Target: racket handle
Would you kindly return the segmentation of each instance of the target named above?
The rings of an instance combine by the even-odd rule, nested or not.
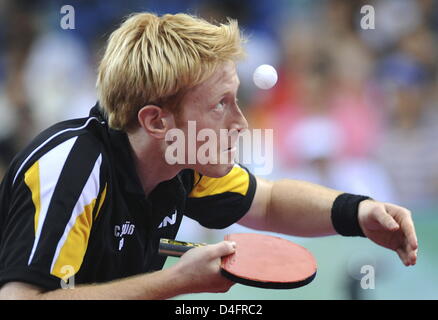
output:
[[[161,238],[160,240],[158,253],[161,255],[176,257],[179,257],[183,255],[187,251],[196,247],[201,247],[206,245],[208,244],[202,243],[198,243],[186,242],[169,239]]]

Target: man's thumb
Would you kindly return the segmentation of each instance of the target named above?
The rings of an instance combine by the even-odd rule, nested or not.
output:
[[[388,230],[393,231],[397,230],[399,227],[399,225],[394,219],[391,215],[385,212],[382,212],[382,213],[378,215],[378,221],[379,221],[381,226]]]
[[[229,241],[223,241],[215,245],[216,247],[216,254],[221,257],[224,256],[231,254],[235,252],[235,248],[236,246],[235,242]]]

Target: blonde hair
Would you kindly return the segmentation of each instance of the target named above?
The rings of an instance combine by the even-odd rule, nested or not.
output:
[[[244,40],[240,33],[237,22],[229,19],[227,24],[214,25],[202,19],[185,14],[165,15],[160,17],[150,13],[138,13],[132,15],[116,30],[110,36],[105,53],[99,66],[97,84],[98,97],[103,110],[108,116],[110,128],[127,131],[138,125],[137,116],[139,110],[148,103],[168,108],[173,112],[178,113],[178,101],[187,90],[199,84],[213,74],[217,66],[224,61],[231,60],[235,61],[243,57],[244,53],[242,44]]]

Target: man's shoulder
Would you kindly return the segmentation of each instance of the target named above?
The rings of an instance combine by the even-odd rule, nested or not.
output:
[[[88,117],[60,122],[50,127],[42,132],[37,136],[16,156],[12,162],[8,173],[13,176],[13,181],[15,181],[19,175],[25,171],[32,165],[44,157],[61,160],[62,159],[68,157],[73,153],[79,154],[82,159],[96,156],[96,154],[102,154],[107,144],[106,131],[106,126],[98,117]]]

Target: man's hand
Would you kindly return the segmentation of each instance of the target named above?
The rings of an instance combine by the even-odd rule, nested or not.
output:
[[[192,249],[185,253],[174,267],[178,269],[178,273],[181,281],[184,287],[188,288],[187,293],[208,292],[219,292],[223,293],[228,291],[235,283],[222,276],[220,272],[221,257],[231,254],[235,252],[235,245],[231,242],[227,241],[223,241],[213,245],[209,245]]]
[[[379,202],[371,200],[366,200],[359,203],[358,214],[359,224],[363,232],[369,239],[382,246],[396,251],[402,261],[406,266],[415,265],[417,258],[418,243],[414,226],[410,211],[402,207],[392,204]]]

